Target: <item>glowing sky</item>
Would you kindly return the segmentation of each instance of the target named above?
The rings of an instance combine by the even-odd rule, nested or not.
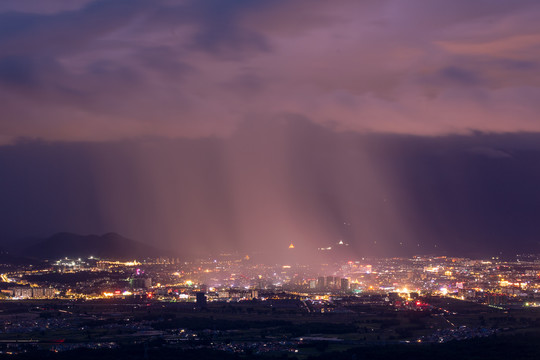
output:
[[[473,1],[417,0],[312,1],[193,0],[24,1],[6,0],[0,3],[0,92],[3,112],[0,130],[3,142],[8,143],[20,137],[53,140],[109,140],[152,135],[170,137],[221,135],[231,133],[239,122],[286,114],[302,115],[317,123],[343,130],[428,134],[466,133],[472,130],[503,132],[538,131],[540,35],[540,4],[536,1],[479,0]]]
[[[502,245],[515,233],[530,243],[537,233],[534,214],[539,208],[540,194],[532,184],[539,182],[540,81],[540,3],[536,0],[320,0],[103,0],[2,0],[0,4],[0,167],[4,169],[1,237],[43,235],[58,231],[96,232],[116,231],[140,240],[181,247],[197,238],[199,246],[248,246],[275,243],[323,244],[345,236],[360,252],[378,240],[387,250],[404,241],[411,246],[443,244],[487,244],[494,237]]]

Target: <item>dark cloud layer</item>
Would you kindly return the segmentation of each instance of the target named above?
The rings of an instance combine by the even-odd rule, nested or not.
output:
[[[286,247],[292,241],[303,249],[335,243],[341,238],[351,243],[356,255],[387,255],[425,253],[446,253],[469,256],[516,252],[538,251],[540,196],[540,135],[519,134],[430,137],[336,133],[299,117],[263,123],[246,123],[230,138],[165,140],[153,139],[104,143],[22,143],[0,149],[3,174],[1,181],[2,212],[0,228],[3,240],[25,235],[46,236],[59,230],[87,233],[115,231],[140,240],[175,249],[184,254],[213,250],[274,250]]]

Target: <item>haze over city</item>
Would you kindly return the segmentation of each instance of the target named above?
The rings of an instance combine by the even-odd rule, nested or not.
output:
[[[344,240],[355,256],[407,256],[433,253],[466,256],[506,255],[539,251],[540,175],[539,5],[537,1],[262,1],[92,1],[4,1],[0,5],[0,247],[7,248],[20,239],[48,237],[56,233],[99,234],[111,232],[185,256],[224,251],[276,253],[294,243],[297,249],[312,251]]]

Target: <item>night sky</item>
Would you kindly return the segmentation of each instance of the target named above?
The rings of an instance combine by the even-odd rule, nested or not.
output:
[[[357,256],[388,256],[433,253],[474,256],[540,251],[540,3],[536,0],[341,0],[333,1],[295,0],[103,0],[2,0],[0,8],[0,246],[24,237],[46,237],[62,230],[84,234],[114,231],[127,237],[188,255],[211,250],[274,251],[293,242],[298,248],[311,249],[345,240]]]

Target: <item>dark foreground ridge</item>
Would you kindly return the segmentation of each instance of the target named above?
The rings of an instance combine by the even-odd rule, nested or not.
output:
[[[411,344],[357,347],[341,352],[324,352],[324,346],[315,345],[321,353],[307,356],[290,355],[282,354],[277,355],[268,354],[262,355],[250,353],[246,354],[239,354],[207,349],[199,349],[181,350],[165,347],[158,341],[136,345],[119,347],[115,349],[99,350],[80,349],[58,353],[47,351],[38,351],[17,355],[0,355],[1,359],[5,358],[21,360],[40,359],[98,359],[104,360],[111,359],[159,359],[163,360],[174,359],[194,360],[213,359],[297,359],[316,360],[331,359],[335,360],[364,359],[407,359],[430,360],[434,359],[443,360],[453,360],[457,359],[478,360],[536,359],[540,358],[540,348],[538,344],[540,340],[540,334],[503,336],[452,342],[441,344]]]
[[[19,359],[283,359],[313,360],[322,359],[496,359],[540,359],[540,312],[531,308],[512,309],[506,310],[448,298],[424,297],[418,301],[432,304],[427,308],[414,310],[379,304],[373,296],[361,298],[349,298],[333,311],[315,313],[305,311],[300,301],[292,299],[279,299],[276,293],[275,300],[264,302],[255,300],[232,303],[209,303],[203,306],[199,304],[130,299],[117,299],[86,301],[43,300],[1,301],[0,358]]]

